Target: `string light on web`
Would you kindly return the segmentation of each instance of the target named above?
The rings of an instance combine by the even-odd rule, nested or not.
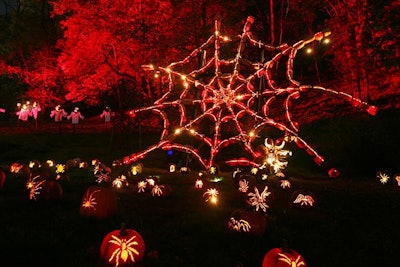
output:
[[[129,110],[128,114],[133,118],[144,112],[157,117],[162,125],[161,134],[157,143],[123,158],[123,163],[128,164],[141,160],[150,153],[158,149],[181,151],[196,159],[204,169],[209,170],[219,159],[225,148],[239,145],[243,151],[237,154],[243,164],[251,166],[260,166],[256,140],[260,135],[266,137],[265,131],[272,127],[282,132],[308,153],[319,166],[324,162],[324,158],[300,136],[299,126],[292,116],[292,106],[294,101],[307,96],[309,92],[340,98],[357,108],[362,109],[372,115],[376,114],[377,108],[346,93],[314,85],[305,85],[294,78],[293,65],[297,52],[311,44],[324,42],[331,32],[318,32],[308,39],[299,41],[293,45],[283,44],[275,47],[254,38],[250,30],[254,21],[253,17],[248,17],[244,25],[242,33],[234,38],[221,35],[221,23],[215,20],[214,34],[182,60],[171,63],[167,67],[143,66],[147,71],[156,71],[165,78],[166,85],[162,95],[150,106]],[[267,52],[274,55],[268,61],[251,60],[253,50]],[[223,58],[222,53],[227,45],[235,45],[235,55],[230,58]],[[283,119],[274,117],[270,112],[274,104],[282,104],[280,113],[284,114]],[[283,83],[276,71],[278,65],[285,66]],[[265,86],[259,87],[260,79],[265,80]],[[202,65],[197,61],[201,57]]]

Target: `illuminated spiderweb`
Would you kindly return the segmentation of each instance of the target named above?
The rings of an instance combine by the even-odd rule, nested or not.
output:
[[[345,93],[313,85],[304,85],[294,79],[293,72],[293,64],[297,51],[314,42],[320,42],[331,34],[328,32],[318,32],[311,39],[298,41],[293,45],[283,44],[275,47],[254,39],[250,29],[254,19],[248,16],[241,34],[231,39],[220,34],[220,21],[215,21],[215,32],[208,40],[182,60],[170,64],[166,67],[156,67],[146,65],[147,69],[158,73],[166,85],[162,95],[150,106],[130,110],[128,114],[133,118],[140,116],[156,116],[162,126],[160,137],[157,143],[123,158],[125,164],[141,160],[151,152],[158,149],[180,151],[186,153],[199,162],[202,167],[208,170],[223,158],[222,153],[227,157],[227,161],[249,166],[260,166],[259,160],[261,155],[257,138],[274,128],[288,136],[311,156],[317,164],[321,165],[324,160],[308,143],[299,136],[299,127],[297,122],[293,121],[291,112],[292,100],[296,100],[310,92],[320,93],[342,98],[354,106],[365,110],[372,115],[376,114],[377,108]],[[276,114],[269,114],[273,103],[282,105],[279,118]],[[236,51],[234,57],[226,59],[221,56],[222,52],[232,51]],[[274,54],[270,60],[260,60],[260,52]],[[277,74],[278,70],[284,68],[281,75]],[[236,153],[228,153],[229,148]]]

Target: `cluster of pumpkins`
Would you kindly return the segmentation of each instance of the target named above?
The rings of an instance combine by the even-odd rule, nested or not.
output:
[[[8,167],[11,174],[22,177],[26,177],[26,186],[29,191],[29,198],[34,201],[43,200],[56,200],[61,198],[63,193],[60,181],[64,179],[68,179],[67,172],[68,168],[88,168],[89,164],[78,159],[74,159],[66,162],[66,164],[54,164],[54,161],[49,161],[43,164],[33,161],[26,165],[18,163],[14,163]],[[120,229],[115,229],[108,233],[103,239],[100,248],[100,256],[107,266],[133,266],[144,259],[145,251],[145,243],[143,238],[136,230],[127,228],[123,223]],[[117,212],[118,204],[118,199],[116,191],[109,183],[105,183],[99,182],[88,187],[83,195],[79,211],[81,216],[100,219],[105,219],[111,217]],[[228,226],[232,231],[241,232],[256,236],[262,235],[266,227],[266,217],[260,212],[252,210],[235,210],[229,220]],[[295,250],[281,247],[283,248],[273,248],[265,254],[261,267],[286,266],[306,266],[304,258]],[[157,184],[157,179],[155,179],[155,184],[152,183],[153,177],[149,177],[143,181],[146,185],[145,190],[152,192],[155,187],[159,189],[152,195],[162,196],[168,194],[171,190],[169,186]],[[92,164],[99,175],[103,173],[106,174],[110,172],[109,168],[97,160],[93,160]],[[0,169],[0,191],[3,187],[6,179],[6,174],[4,170]],[[137,166],[136,170],[141,171],[142,166]],[[137,186],[138,192],[141,189]]]

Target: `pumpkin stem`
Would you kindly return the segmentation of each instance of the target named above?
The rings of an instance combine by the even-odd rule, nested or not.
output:
[[[122,236],[126,236],[127,235],[126,228],[126,224],[123,222],[121,223],[120,234],[118,235]]]

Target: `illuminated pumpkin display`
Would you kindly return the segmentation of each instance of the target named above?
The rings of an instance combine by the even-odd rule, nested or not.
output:
[[[297,206],[305,208],[309,207],[313,207],[315,204],[315,198],[312,193],[303,191],[302,190],[298,190],[294,192],[292,196],[293,204]]]
[[[176,171],[176,165],[174,163],[170,163],[172,164],[169,164],[169,172],[172,173]]]
[[[41,164],[40,161],[36,160],[31,160],[28,165],[31,170],[39,170],[37,169],[41,168]]]
[[[29,191],[29,199],[34,201],[43,200],[57,200],[62,197],[63,191],[60,183],[54,180],[47,180],[45,177],[46,175],[43,176],[40,174],[35,175],[31,173],[28,178],[26,182],[26,187]]]
[[[256,186],[254,186],[254,192],[247,193],[248,199],[246,200],[249,205],[253,207],[254,207],[255,211],[257,211],[261,210],[265,213],[268,207],[269,209],[269,205],[266,202],[272,198],[272,193],[268,190],[268,186],[265,186],[263,191],[260,194],[260,192]]]
[[[145,243],[141,235],[136,231],[132,229],[126,228],[123,223],[121,229],[110,231],[103,239],[100,248],[100,256],[103,261],[109,266],[117,267],[130,266],[134,266],[143,259],[145,250]]]
[[[148,187],[147,185],[147,181],[145,180],[141,180],[139,181],[138,181],[136,186],[137,190],[138,193],[142,193],[146,192]]]
[[[82,160],[78,158],[74,158],[74,159],[67,160],[66,165],[67,168],[75,168],[79,167],[79,165],[81,161]]]
[[[296,251],[292,249],[274,248],[273,248],[267,252],[263,258],[262,267],[307,267],[305,260],[302,255],[301,255]]]
[[[142,173],[143,169],[143,164],[141,163],[134,163],[131,167],[131,171],[132,175],[136,176],[137,175],[141,173]]]
[[[199,179],[196,179],[194,186],[196,189],[202,189],[204,184],[204,181],[203,180],[198,178]]]
[[[400,173],[396,173],[393,177],[393,180],[394,186],[399,187],[400,187]]]
[[[109,187],[101,186],[94,185],[89,187],[86,191],[82,199],[80,209],[80,215],[84,217],[90,217],[100,219],[105,219],[110,217],[114,215],[117,211],[118,206],[118,202],[117,195],[113,188]]]
[[[232,213],[232,214],[228,221],[228,229],[234,232],[242,233],[257,236],[262,236],[266,230],[267,222],[265,215],[260,212],[255,211],[237,210]]]
[[[168,196],[171,192],[171,187],[168,185],[156,185],[158,184],[154,185],[151,191],[152,196],[155,197],[164,197]]]
[[[205,202],[209,202],[213,204],[217,204],[218,203],[218,199],[219,191],[215,188],[208,188],[203,194],[204,199],[205,197]]]
[[[129,184],[128,179],[127,181],[126,176],[122,175],[119,176],[113,180],[112,185],[114,188],[118,188],[127,187]]]
[[[81,169],[85,169],[89,167],[89,164],[87,162],[83,161],[79,163],[78,167]]]
[[[385,185],[389,184],[390,179],[391,179],[389,174],[388,172],[384,170],[381,170],[376,173],[376,177],[379,183],[383,185]]]
[[[31,172],[29,166],[15,162],[10,165],[10,173],[11,173],[18,177],[28,177]]]
[[[6,176],[5,172],[1,169],[0,170],[0,190],[2,190],[4,186],[6,180]]]

